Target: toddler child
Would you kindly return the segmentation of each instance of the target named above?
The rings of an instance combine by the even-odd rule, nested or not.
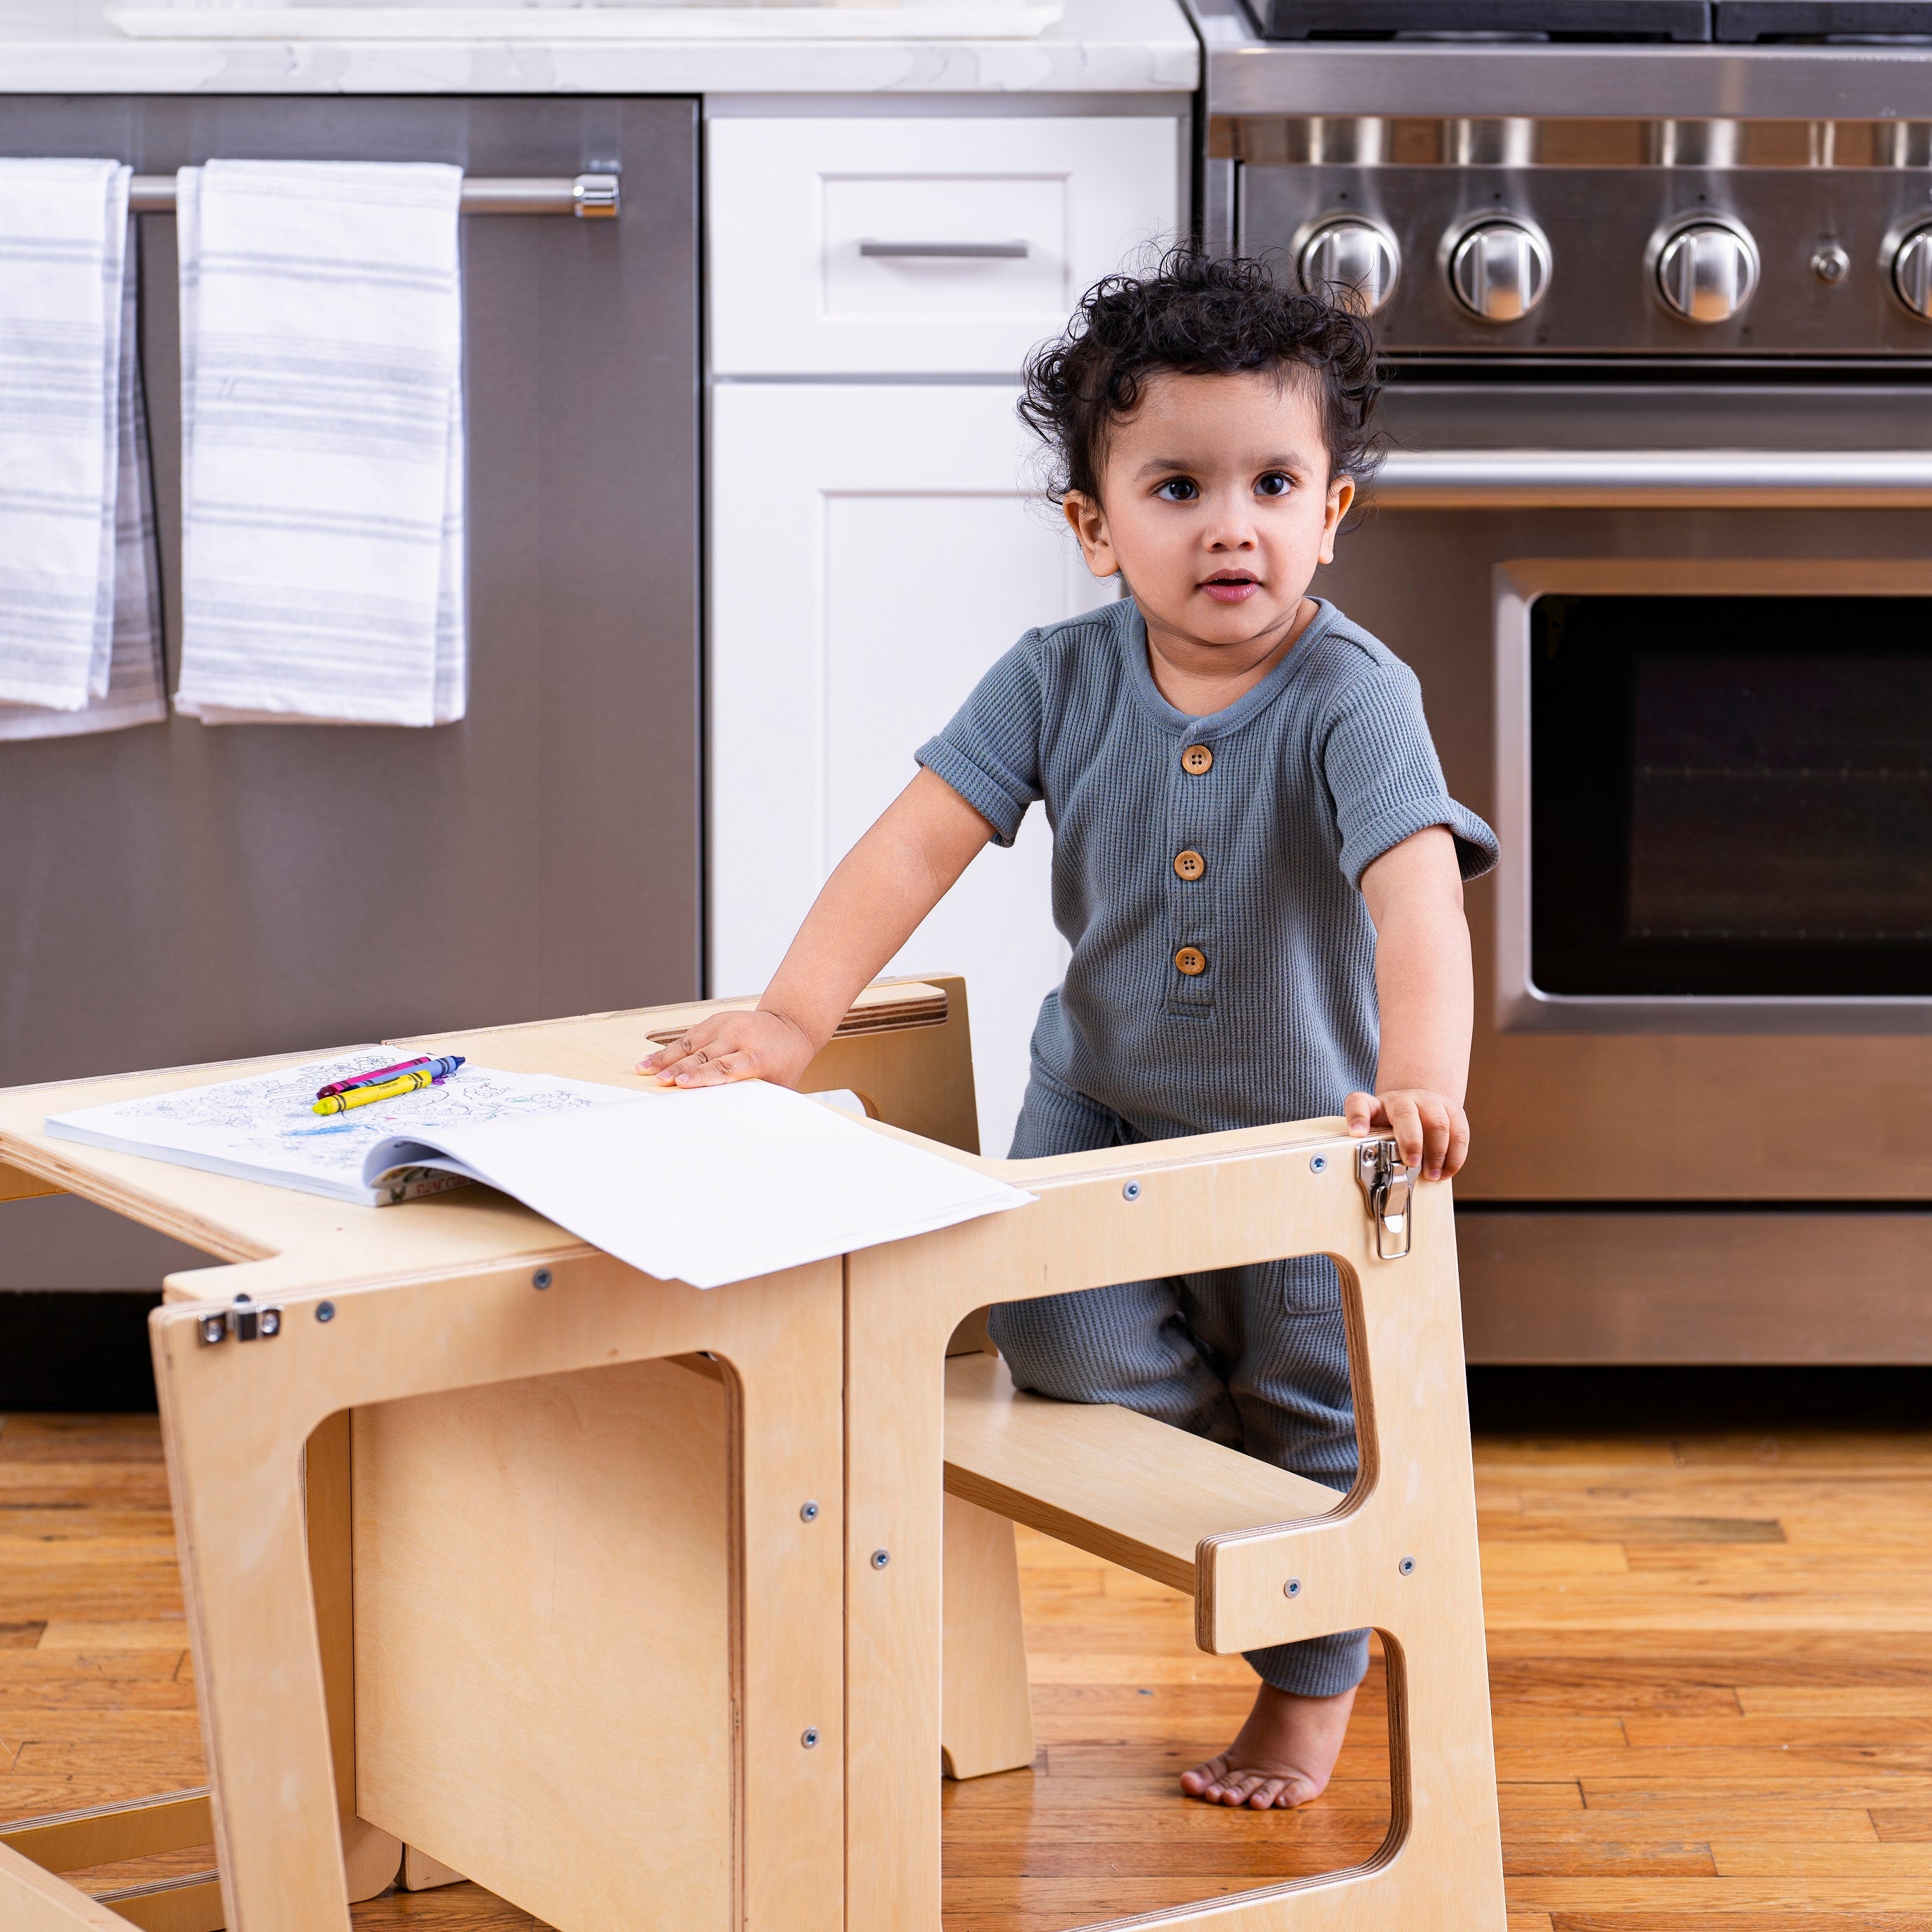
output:
[[[715,1016],[641,1066],[678,1087],[758,1077],[794,1085],[850,1006],[989,840],[1010,845],[1031,802],[1043,801],[1054,833],[1053,912],[1072,952],[1063,984],[1043,1002],[1011,1155],[1025,1158],[1342,1113],[1352,1132],[1390,1132],[1430,1181],[1462,1165],[1473,990],[1461,883],[1495,862],[1494,834],[1448,795],[1412,673],[1309,586],[1372,462],[1376,350],[1367,324],[1346,308],[1277,284],[1266,265],[1177,250],[1147,278],[1109,278],[1088,293],[1066,334],[1030,358],[1020,410],[1057,463],[1054,491],[1096,577],[1122,576],[1128,595],[1098,611],[1030,632],[991,669],[949,725],[916,753],[920,771],[828,880],[756,1010]],[[1318,1256],[1124,1285],[999,1306],[990,1328],[1018,1387],[1064,1400],[1117,1402],[1344,1490],[1356,1476],[1357,1452],[1340,1289],[1333,1264]],[[1259,1809],[1306,1803],[1326,1786],[1366,1660],[1366,1631],[1250,1652],[1261,1684],[1249,1719],[1227,1750],[1182,1776],[1190,1796]]]

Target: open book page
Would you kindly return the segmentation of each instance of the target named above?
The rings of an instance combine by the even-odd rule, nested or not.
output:
[[[1031,1199],[964,1162],[884,1135],[817,1100],[758,1082],[693,1091],[643,1090],[465,1064],[441,1084],[326,1116],[312,1111],[318,1088],[393,1063],[394,1048],[376,1046],[270,1072],[49,1117],[48,1135],[368,1205],[402,1200],[465,1177],[494,1185],[578,1236],[650,1274],[707,1288],[929,1231]]]
[[[548,1116],[637,1100],[636,1090],[546,1075],[514,1074],[466,1064],[441,1084],[334,1114],[317,1116],[312,1108],[319,1088],[395,1063],[394,1048],[375,1046],[280,1070],[49,1117],[48,1135],[369,1205],[391,1198],[363,1171],[369,1150],[398,1136],[451,1122],[482,1123]]]
[[[370,1153],[369,1162],[420,1162],[446,1156],[605,1252],[652,1275],[709,1288],[932,1230],[1028,1202],[1034,1198],[966,1164],[883,1134],[808,1097],[757,1081],[717,1088],[629,1095],[632,1106],[550,1114],[410,1124],[407,1135]]]

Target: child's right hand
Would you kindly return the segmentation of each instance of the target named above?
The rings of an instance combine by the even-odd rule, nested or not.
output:
[[[717,1013],[690,1028],[681,1037],[638,1064],[637,1072],[656,1076],[662,1085],[699,1088],[759,1078],[787,1088],[795,1088],[818,1049],[814,1042],[794,1023],[774,1012],[756,1009]]]

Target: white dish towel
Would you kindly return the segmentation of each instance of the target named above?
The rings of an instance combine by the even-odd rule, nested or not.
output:
[[[466,700],[459,233],[461,170],[446,165],[216,160],[178,173],[177,202],[182,338],[184,639],[176,706],[208,723],[304,722],[424,727],[460,718]]]
[[[164,719],[154,539],[136,343],[134,252],[128,207],[130,169],[110,160],[0,159],[0,740],[62,736],[117,729]]]

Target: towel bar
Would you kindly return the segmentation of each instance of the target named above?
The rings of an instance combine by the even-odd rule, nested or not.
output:
[[[466,178],[462,186],[461,209],[465,214],[570,214],[579,218],[616,218],[620,211],[620,181],[615,172],[581,173],[573,178]],[[130,208],[134,213],[172,213],[176,205],[176,179],[172,175],[136,175],[130,182]]]

